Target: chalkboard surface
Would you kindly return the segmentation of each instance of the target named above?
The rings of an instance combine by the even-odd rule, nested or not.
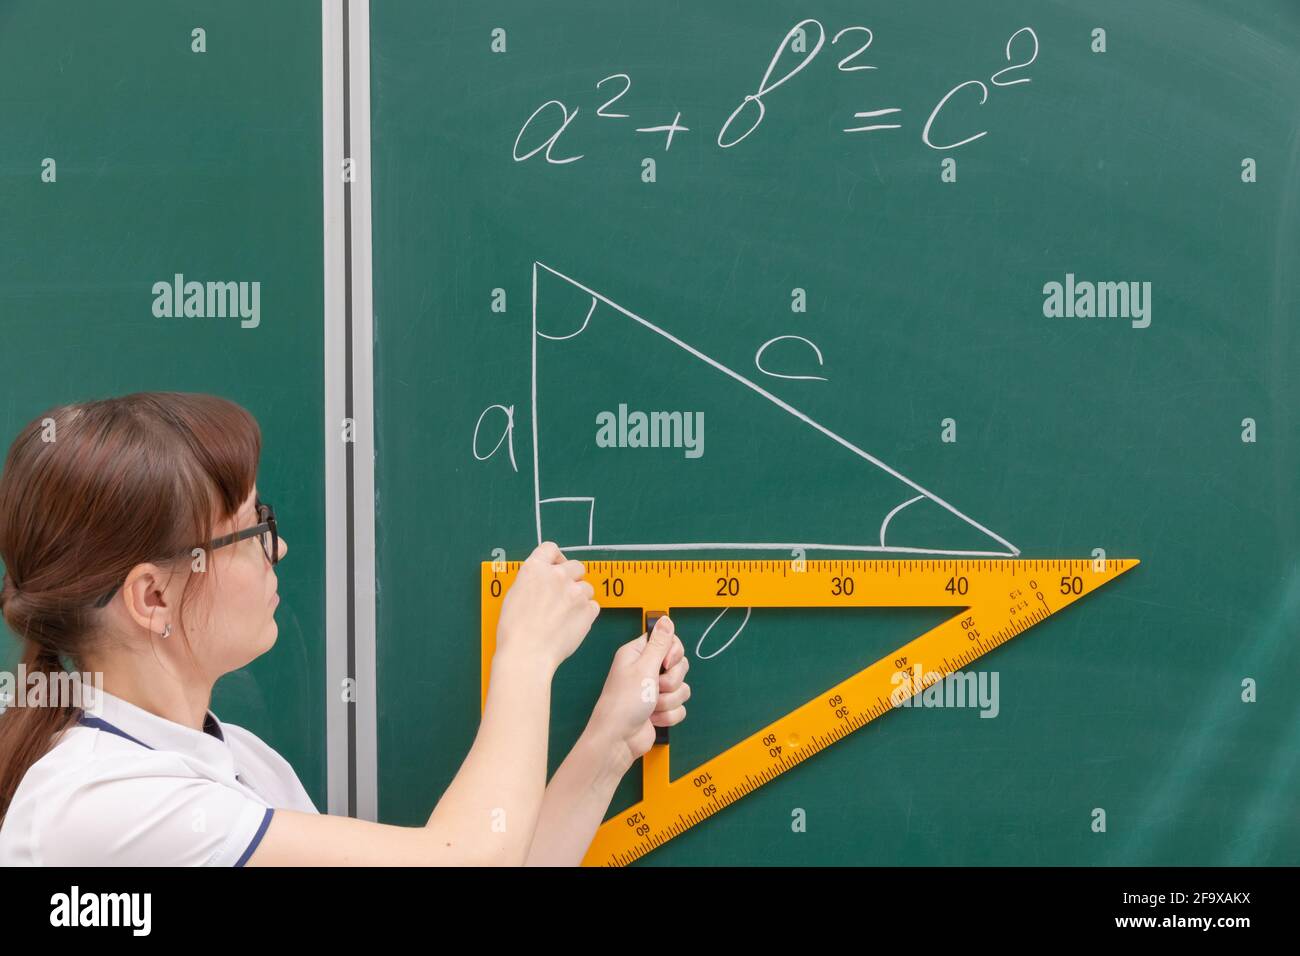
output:
[[[28,421],[54,405],[145,390],[212,392],[242,403],[260,422],[265,444],[258,491],[274,504],[292,553],[279,567],[279,636],[274,651],[217,683],[211,707],[224,720],[250,728],[289,760],[318,807],[325,808],[324,569],[321,103],[320,7],[309,4],[270,6],[246,2],[219,5],[147,1],[124,8],[92,2],[0,4],[0,431],[6,447]],[[178,274],[191,282],[236,282],[259,288],[257,315],[161,315],[172,297],[154,293],[156,282],[174,287]],[[19,646],[6,634],[0,645],[0,666],[13,669]]]
[[[889,714],[646,857],[652,864],[1294,864],[1298,862],[1300,523],[1296,520],[1300,221],[1300,10],[1291,2],[925,2],[908,4],[619,4],[373,5],[372,17],[381,819],[419,823],[460,765],[478,722],[478,565],[497,549],[518,560],[544,536],[586,558],[845,555],[969,552],[1051,557],[1138,556],[1140,568],[977,663],[1000,678],[996,717],[966,707]],[[746,609],[737,606],[704,637],[713,612],[676,612],[692,661],[689,718],[673,735],[674,774],[694,766],[919,633],[943,611],[758,611],[728,644]],[[557,679],[550,760],[555,767],[582,727],[615,645],[637,633],[634,615],[606,613]],[[638,797],[633,771],[611,813]]]

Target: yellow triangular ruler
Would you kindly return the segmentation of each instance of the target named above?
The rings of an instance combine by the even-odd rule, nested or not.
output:
[[[753,561],[586,561],[586,575],[601,606],[670,612],[675,608],[780,607],[952,607],[958,610],[952,617],[699,766],[670,780],[669,745],[656,745],[643,759],[643,799],[600,826],[583,864],[625,866],[892,709],[900,701],[951,674],[1139,564],[1138,559],[1005,559],[969,560]],[[482,563],[482,697],[485,701],[500,604],[518,569],[519,562]]]

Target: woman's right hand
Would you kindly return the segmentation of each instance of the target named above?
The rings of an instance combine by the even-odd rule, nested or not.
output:
[[[521,565],[514,582],[505,595],[497,628],[496,654],[538,662],[554,670],[577,649],[588,632],[601,607],[593,598],[594,588],[582,578],[586,570],[581,561],[566,559],[554,542],[547,541],[539,545]]]

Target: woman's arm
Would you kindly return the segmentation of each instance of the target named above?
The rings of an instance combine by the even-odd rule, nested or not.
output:
[[[588,730],[583,733],[546,788],[540,816],[526,863],[530,866],[555,866],[576,865],[580,863],[607,811],[617,786],[635,760],[624,742],[610,740]]]
[[[560,663],[577,648],[598,612],[581,562],[566,561],[555,545],[547,541],[525,561],[503,604],[484,715],[473,745],[454,780],[423,827],[390,826],[338,816],[305,814],[277,809],[260,844],[248,861],[250,865],[521,865],[527,858],[545,794],[551,680]]]
[[[644,634],[618,649],[589,724],[546,788],[541,813],[526,864],[532,866],[576,865],[581,862],[608,809],[618,783],[633,763],[653,746],[656,726],[673,726],[685,718],[684,703],[691,691],[684,678],[689,665],[681,642],[673,633],[673,623],[664,615],[649,638]]]
[[[545,789],[547,721],[551,676],[531,661],[507,661],[495,656],[484,717],[470,751],[452,783],[423,827],[390,826],[341,816],[307,814],[278,810],[248,865],[519,865],[526,859]]]

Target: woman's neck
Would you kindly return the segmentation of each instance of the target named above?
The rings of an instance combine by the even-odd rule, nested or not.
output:
[[[138,667],[123,666],[120,661],[87,661],[83,668],[93,674],[102,674],[102,690],[148,712],[186,727],[202,731],[211,699],[212,683],[199,680],[186,681],[151,664]]]

